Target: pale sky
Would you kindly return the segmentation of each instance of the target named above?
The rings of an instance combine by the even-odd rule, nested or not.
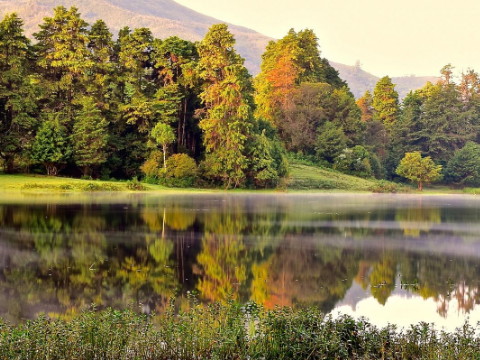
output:
[[[282,38],[291,27],[297,30],[309,28],[314,30],[319,40],[322,56],[332,61],[353,65],[359,59],[363,69],[378,76],[431,75],[438,75],[440,69],[448,63],[452,64],[458,72],[472,68],[480,73],[480,0],[459,0],[455,1],[439,0],[176,0],[177,2],[200,12],[233,24],[242,25],[274,38]]]

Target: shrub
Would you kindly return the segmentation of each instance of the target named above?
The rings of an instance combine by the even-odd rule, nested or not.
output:
[[[175,178],[179,179],[184,178],[196,177],[198,170],[197,166],[193,158],[192,158],[186,154],[174,154],[167,159],[167,167],[166,176]]]
[[[154,150],[150,155],[146,161],[144,162],[140,168],[142,172],[146,177],[151,178],[155,178],[158,176],[158,172],[160,168],[163,161],[163,153],[157,150]]]
[[[140,183],[140,182],[137,178],[133,178],[132,180],[127,181],[127,188],[128,190],[137,191],[142,191],[146,190],[146,187]]]

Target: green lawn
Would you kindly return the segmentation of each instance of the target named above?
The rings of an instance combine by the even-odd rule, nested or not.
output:
[[[164,190],[174,190],[158,185],[154,185],[143,183],[140,184],[129,181],[112,181],[88,180],[60,177],[55,177],[39,175],[8,175],[2,174],[0,177],[0,190],[7,191],[21,191],[40,192],[51,191],[62,192],[72,191],[76,192],[93,191],[141,191]]]
[[[345,174],[329,169],[306,165],[296,163],[292,163],[290,166],[290,178],[287,188],[293,190],[331,190],[354,191],[373,191],[374,188],[378,186],[379,181],[372,179],[365,179]]]

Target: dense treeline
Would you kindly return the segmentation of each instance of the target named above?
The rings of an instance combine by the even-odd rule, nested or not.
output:
[[[253,117],[252,79],[243,65],[243,60],[234,50],[234,40],[226,25],[214,25],[201,43],[194,43],[174,37],[163,40],[155,39],[149,29],[121,29],[115,41],[104,22],[100,20],[89,26],[81,17],[76,8],[57,7],[52,17],[46,18],[35,35],[36,43],[32,45],[22,32],[22,20],[14,14],[6,16],[0,25],[0,153],[5,171],[10,172],[43,167],[48,175],[64,174],[75,176],[130,178],[144,173],[150,180],[189,184],[200,174],[203,181],[229,187],[249,185],[273,186],[287,173],[285,155],[272,126]]]
[[[381,78],[375,89],[356,101],[337,71],[320,55],[317,38],[311,30],[291,31],[282,39],[270,42],[264,54],[260,73],[254,80],[244,66],[244,61],[234,50],[235,40],[225,24],[213,25],[202,41],[195,43],[175,37],[156,39],[148,28],[121,29],[115,39],[102,19],[90,26],[82,19],[76,8],[57,7],[40,25],[33,45],[23,32],[22,21],[16,14],[7,15],[0,24],[0,162],[5,172],[32,171],[99,178],[128,178],[143,176],[149,181],[178,186],[205,185],[267,187],[276,186],[288,171],[285,150],[322,165],[359,176],[393,179],[399,174],[422,184],[440,178],[439,166],[422,173],[422,155],[443,166],[444,181],[460,185],[480,185],[480,176],[477,163],[480,156],[478,129],[480,122],[480,78],[474,71],[468,71],[457,85],[453,82],[451,65],[442,69],[442,80],[411,93],[401,103],[390,78]],[[403,156],[417,151],[421,153],[417,164],[410,163],[417,155]],[[404,157],[404,170],[395,172]]]

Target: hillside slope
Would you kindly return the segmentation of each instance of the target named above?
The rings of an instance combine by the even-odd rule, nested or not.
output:
[[[38,26],[46,16],[51,16],[53,8],[60,5],[78,7],[84,18],[91,24],[98,19],[104,19],[115,36],[122,27],[127,26],[132,28],[145,27],[150,28],[156,37],[163,38],[175,35],[188,40],[195,41],[202,39],[211,25],[223,21],[199,13],[171,0],[0,0],[0,18],[7,13],[16,12],[24,19],[26,33],[30,36],[38,30]],[[245,65],[254,76],[260,69],[261,57],[268,42],[273,39],[245,27],[230,24],[229,26],[237,41],[236,47],[239,52],[246,60]],[[332,62],[331,64],[339,71],[342,78],[347,81],[355,96],[359,97],[368,89],[372,90],[379,77],[375,76],[355,67]],[[402,98],[408,91],[421,87],[428,81],[435,81],[435,77],[402,77],[393,79]]]

